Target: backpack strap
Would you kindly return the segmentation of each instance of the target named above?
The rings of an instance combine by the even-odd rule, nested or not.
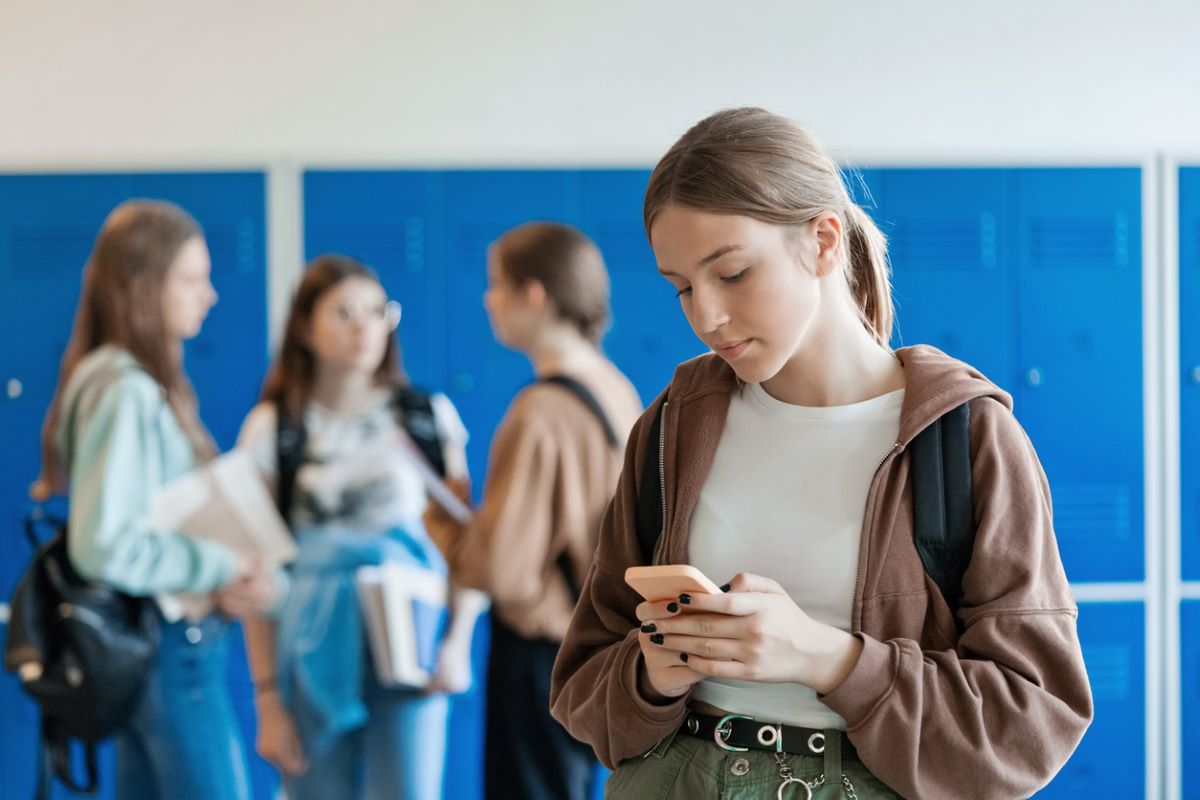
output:
[[[585,405],[596,418],[602,427],[607,442],[613,450],[620,445],[620,441],[601,405],[594,395],[583,383],[569,376],[559,374],[540,378],[538,382],[561,387],[572,394]],[[581,587],[574,574],[574,568],[565,549],[557,556],[556,563],[566,582],[573,598],[577,600],[581,594]]]
[[[909,446],[914,512],[914,538],[916,547],[927,572],[937,585],[952,613],[956,616],[962,593],[962,579],[971,558],[976,533],[973,502],[969,429],[969,404],[965,403],[948,412],[918,434]]]
[[[665,394],[662,401],[654,414],[643,457],[643,466],[637,495],[636,514],[636,531],[643,562],[646,566],[652,564],[654,552],[663,530],[665,513],[661,469],[662,441],[662,425],[669,398]]]
[[[432,403],[431,395],[410,386],[399,386],[392,397],[392,404],[399,422],[440,477],[444,479],[446,475],[445,455]]]
[[[307,432],[302,419],[294,419],[280,403],[277,407],[276,447],[277,487],[276,494],[279,511],[281,516],[290,529],[292,524],[291,513],[297,473],[304,462],[307,439]]]
[[[430,395],[409,386],[398,387],[390,402],[398,420],[440,477],[444,478],[446,474],[445,458]],[[277,410],[276,451],[277,477],[277,503],[281,516],[290,528],[296,477],[306,458],[307,432],[302,419],[295,419],[280,405]]]

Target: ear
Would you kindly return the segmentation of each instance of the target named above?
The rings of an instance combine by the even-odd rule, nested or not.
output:
[[[814,270],[817,277],[824,277],[834,273],[842,262],[844,225],[839,215],[831,211],[826,211],[810,221],[810,229],[816,241],[817,249]]]
[[[523,302],[527,309],[536,314],[540,313],[547,306],[549,299],[544,284],[535,279],[529,279],[519,289]]]

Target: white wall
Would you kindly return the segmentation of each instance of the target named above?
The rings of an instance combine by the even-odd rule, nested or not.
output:
[[[1089,0],[1041,0],[805,3],[734,0],[465,0],[441,2],[346,0],[207,0],[203,2],[110,0],[0,0],[0,168],[153,163],[242,163],[290,158],[334,163],[479,164],[649,164],[688,125],[716,107],[754,102],[808,121],[842,156],[879,161],[1074,160],[1132,158],[1156,152],[1200,152],[1200,3],[1190,0],[1111,4]]]

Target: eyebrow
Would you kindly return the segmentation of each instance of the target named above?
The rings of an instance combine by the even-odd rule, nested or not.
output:
[[[717,249],[699,261],[697,266],[702,269],[726,255],[732,252],[744,249],[743,245],[727,245]],[[662,275],[667,276],[682,277],[673,272],[663,270],[659,270]]]

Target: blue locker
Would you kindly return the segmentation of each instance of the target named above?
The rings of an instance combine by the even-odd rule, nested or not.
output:
[[[443,260],[448,289],[446,294],[447,324],[443,336],[448,340],[447,365],[450,395],[475,439],[471,448],[470,464],[477,492],[486,473],[486,445],[514,395],[534,377],[526,358],[495,343],[482,301],[487,284],[487,247],[508,228],[533,220],[567,220],[578,215],[578,174],[566,171],[452,171],[444,173],[445,237]]]
[[[1144,574],[1143,538],[1142,303],[1141,173],[1137,168],[1100,168],[1092,169],[1030,169],[1017,171],[1017,348],[1016,413],[1036,446],[1053,488],[1056,528],[1068,574],[1073,581],[1141,580]]]
[[[1182,795],[1185,800],[1200,800],[1200,601],[1188,600],[1180,604],[1181,649],[1180,654],[1181,711],[1182,731],[1168,733],[1181,736]]]
[[[676,365],[707,350],[691,331],[672,286],[660,275],[642,223],[642,203],[649,172],[644,170],[589,170],[581,174],[582,200],[578,225],[598,244],[610,273],[614,324],[603,342],[606,353],[632,381],[644,403],[648,403],[661,392],[670,380]]]
[[[187,367],[197,391],[203,416],[221,447],[231,446],[242,418],[252,403],[262,376],[266,347],[265,184],[263,173],[181,173],[177,174],[0,175],[0,335],[7,344],[1,363],[6,392],[4,413],[0,415],[0,436],[10,446],[7,466],[0,474],[0,539],[15,556],[0,563],[0,591],[6,599],[29,554],[18,526],[27,505],[26,492],[39,467],[38,432],[56,380],[59,360],[68,338],[82,271],[99,227],[113,207],[132,196],[173,200],[194,214],[205,229],[213,263],[213,283],[223,298],[211,312],[201,335],[186,347]],[[4,690],[7,746],[2,757],[5,785],[13,797],[30,797],[34,776],[35,710],[14,684]],[[111,796],[111,748],[106,749],[104,797]]]
[[[1013,275],[1005,232],[1009,224],[1010,172],[996,169],[892,169],[883,171],[882,225],[889,231],[896,315],[893,345],[930,344],[973,365],[1001,386],[1008,386],[1014,342]]]
[[[445,390],[446,315],[443,229],[444,217],[441,200],[442,181],[440,173],[426,171],[309,171],[304,174],[305,220],[305,257],[308,261],[323,253],[338,252],[359,259],[377,270],[390,297],[401,303],[402,317],[399,331],[405,367],[415,385],[432,390]]]
[[[1144,606],[1136,602],[1115,603],[1080,603],[1079,633],[1095,702],[1095,718],[1075,753],[1055,779],[1036,797],[1041,798],[1142,797],[1145,783],[1145,629]]]
[[[1179,171],[1179,299],[1180,344],[1181,510],[1181,542],[1183,579],[1200,581],[1200,167],[1188,167]]]

